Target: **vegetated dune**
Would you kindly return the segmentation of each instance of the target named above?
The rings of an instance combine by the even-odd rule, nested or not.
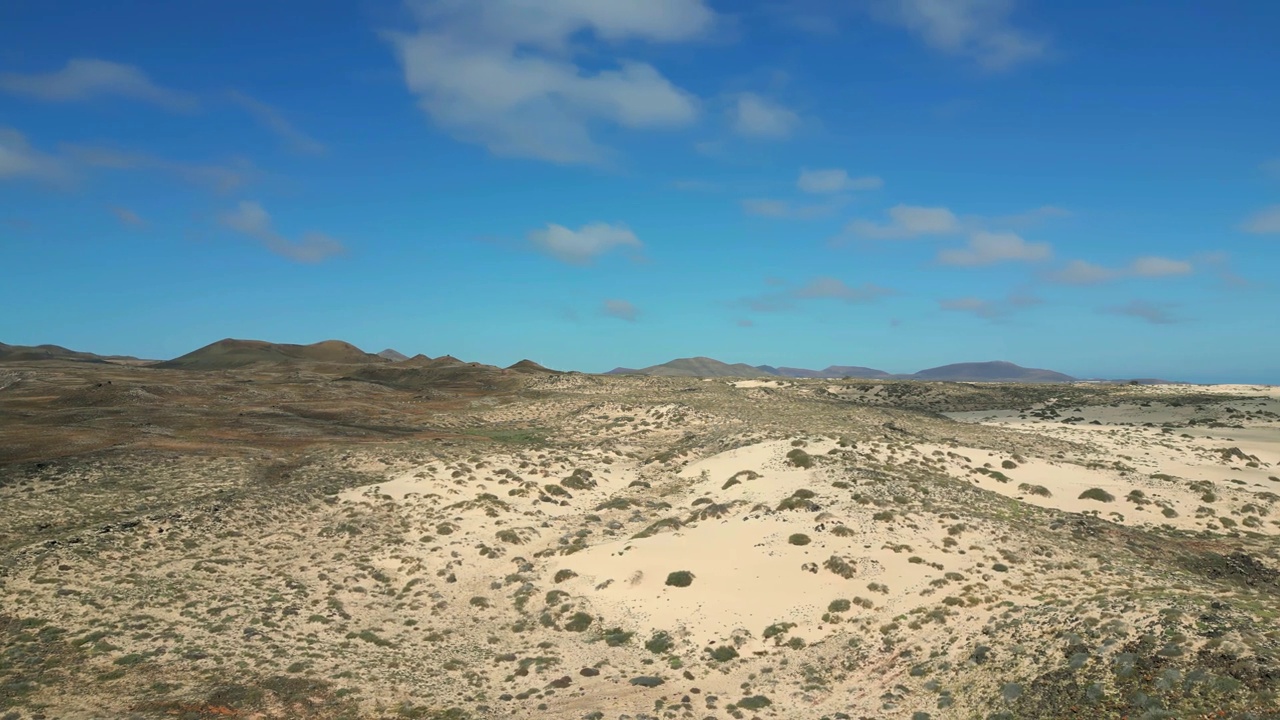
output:
[[[224,339],[155,366],[162,369],[223,370],[238,368],[260,363],[287,364],[307,363],[354,364],[375,364],[391,362],[385,358],[365,352],[353,345],[339,340],[329,340],[307,345],[284,344],[253,340]]]
[[[31,661],[1,666],[1,709],[45,717],[482,718],[756,717],[765,718],[1173,717],[1267,717],[1275,712],[1275,619],[1280,604],[1280,393],[1264,388],[964,384],[786,378],[607,377],[498,368],[451,359],[439,366],[258,364],[240,369],[185,373],[84,364],[13,364],[0,371],[0,449],[30,442],[21,460],[0,464],[0,649]]]

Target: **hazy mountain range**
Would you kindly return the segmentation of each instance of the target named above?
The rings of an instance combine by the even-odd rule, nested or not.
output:
[[[226,370],[262,365],[300,365],[353,366],[347,376],[390,384],[448,382],[461,377],[472,378],[495,371],[529,373],[556,373],[528,359],[504,368],[478,363],[469,363],[447,355],[435,358],[419,354],[411,357],[391,348],[373,354],[341,340],[329,340],[306,345],[227,338],[167,361],[151,361],[125,356],[103,356],[53,345],[23,346],[0,344],[0,363],[48,360],[146,365],[161,369]],[[958,363],[930,368],[906,375],[863,366],[833,365],[820,370],[780,366],[731,364],[707,357],[683,358],[641,369],[619,367],[606,373],[672,377],[799,378],[845,378],[988,382],[1024,382],[1037,383],[1072,382],[1077,379],[1054,370],[1028,368],[1004,361]]]
[[[853,378],[988,382],[1034,382],[1038,383],[1073,382],[1076,378],[1051,370],[1027,368],[1005,361],[976,362],[952,364],[923,370],[910,374],[892,374],[882,370],[858,366],[831,366],[820,370],[762,365],[728,364],[711,358],[697,357],[679,359],[642,369],[617,368],[605,374],[628,374],[658,376],[717,377]]]

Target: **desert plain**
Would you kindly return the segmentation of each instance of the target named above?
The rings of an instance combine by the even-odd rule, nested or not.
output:
[[[553,372],[529,362],[503,369],[450,360],[371,365],[336,356],[322,361],[230,362],[211,368],[50,359],[0,363],[0,719],[73,718],[542,718],[632,720],[666,718],[1280,718],[1280,388],[1265,386],[967,383],[861,379],[647,377]]]

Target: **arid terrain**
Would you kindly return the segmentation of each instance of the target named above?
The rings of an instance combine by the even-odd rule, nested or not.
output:
[[[528,362],[505,370],[451,360],[349,365],[338,347],[331,361],[146,365],[20,358],[0,366],[0,719],[22,718],[698,718],[1280,718],[1280,388],[1259,386],[944,383],[865,379],[711,379],[555,373]]]

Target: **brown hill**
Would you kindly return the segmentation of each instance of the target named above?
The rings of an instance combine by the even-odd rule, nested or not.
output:
[[[565,374],[561,371],[553,370],[528,359],[524,359],[506,368],[509,370],[530,374]]]
[[[351,344],[337,340],[329,340],[307,345],[284,344],[253,340],[224,339],[182,356],[154,366],[160,368],[207,370],[221,370],[237,368],[261,363],[274,364],[324,363],[331,364],[387,364],[389,360],[363,351]]]
[[[126,364],[134,365],[152,362],[129,356],[103,356],[87,352],[75,351],[58,345],[46,344],[35,346],[23,346],[0,343],[0,362],[61,361]]]

